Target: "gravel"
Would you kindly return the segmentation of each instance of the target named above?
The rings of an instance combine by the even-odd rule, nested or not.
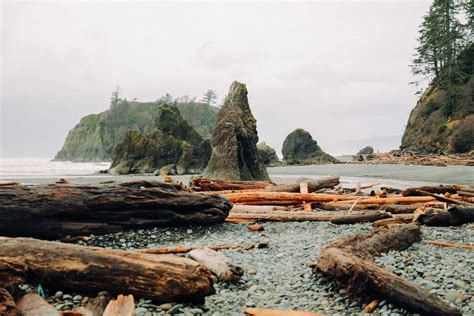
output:
[[[374,298],[370,297],[349,297],[344,288],[339,287],[331,281],[312,271],[309,265],[314,264],[321,249],[336,238],[371,230],[371,224],[335,225],[325,222],[268,222],[263,224],[265,230],[261,232],[249,232],[245,226],[227,223],[208,227],[196,226],[184,228],[157,228],[119,233],[101,236],[93,236],[90,240],[77,242],[80,244],[118,249],[155,248],[185,246],[244,245],[269,242],[269,247],[248,250],[240,249],[232,249],[220,251],[233,263],[242,267],[245,272],[241,280],[234,283],[219,283],[215,285],[216,294],[207,297],[204,305],[177,304],[173,302],[157,305],[149,300],[136,298],[136,315],[241,315],[244,307],[255,307],[288,310],[294,309],[318,312],[334,315],[362,313],[363,308]],[[411,280],[455,305],[466,314],[474,314],[474,258],[472,250],[467,249],[442,247],[429,244],[425,240],[434,240],[470,244],[474,242],[473,231],[465,225],[455,229],[432,227],[423,227],[423,241],[412,246],[405,251],[388,253],[376,259],[376,263],[398,274]],[[59,309],[66,309],[84,304],[89,298],[72,293],[48,293],[48,300]],[[404,309],[382,301],[377,311],[383,315],[409,314]]]

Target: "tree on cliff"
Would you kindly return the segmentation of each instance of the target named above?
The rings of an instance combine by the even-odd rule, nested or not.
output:
[[[112,93],[111,101],[111,105],[114,106],[119,102],[120,98],[120,87],[118,84],[115,89]]]
[[[452,85],[461,81],[464,75],[462,70],[459,66],[456,58],[461,51],[472,42],[472,0],[434,0],[427,15],[425,15],[419,31],[418,46],[416,49],[415,57],[411,66],[413,74],[421,76],[421,79],[415,82],[417,85],[428,80],[435,79],[441,86],[444,90],[452,92]],[[466,19],[467,23],[462,23],[460,19]]]
[[[215,104],[217,100],[217,95],[215,91],[215,90],[210,89],[212,90],[208,90],[203,96],[202,102],[207,104],[210,105],[215,105]]]

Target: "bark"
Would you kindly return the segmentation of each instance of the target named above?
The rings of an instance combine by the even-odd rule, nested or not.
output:
[[[383,212],[361,212],[363,213],[358,212],[360,213],[355,213],[344,215],[338,216],[331,220],[331,223],[336,224],[350,224],[368,222],[373,222],[378,220],[390,218],[392,217],[389,213]]]
[[[240,213],[230,212],[228,219],[232,220],[235,219],[256,220],[267,221],[294,221],[298,222],[307,221],[329,221],[335,218],[335,215],[325,214],[319,214],[314,212],[298,211],[284,212],[286,211],[276,211],[272,212]]]
[[[233,203],[237,203],[251,205],[270,205],[277,204],[275,205],[298,204],[305,202],[331,202],[349,200],[353,200],[357,197],[351,196],[347,196],[334,194],[300,193],[274,192],[250,192],[246,193],[232,193],[223,195]]]
[[[340,238],[322,250],[317,262],[317,268],[325,274],[348,286],[351,292],[362,293],[370,292],[402,307],[412,312],[430,315],[462,315],[457,309],[451,307],[437,296],[418,286],[378,266],[371,261],[374,257],[392,250],[404,250],[414,243],[421,240],[420,227],[414,224],[399,225],[388,228],[381,227],[374,229],[371,233],[358,234],[350,237]]]
[[[446,210],[432,209],[433,208],[428,209],[423,213],[418,216],[417,221],[422,224],[429,226],[457,226],[462,225],[468,223],[474,222],[474,207],[468,207],[456,206],[450,208]]]
[[[336,176],[330,176],[317,179],[311,179],[305,180],[295,184],[291,184],[277,185],[270,186],[264,189],[264,191],[271,192],[300,192],[300,183],[306,183],[308,186],[308,192],[311,193],[326,188],[332,188],[338,185],[340,177]]]
[[[0,288],[0,315],[9,316],[16,316],[18,313],[17,307],[12,296],[6,289],[2,288]]]
[[[348,200],[336,202],[333,203],[338,204],[348,204],[353,203],[357,201],[357,204],[385,204],[402,203],[400,204],[408,203],[406,204],[415,203],[419,203],[432,202],[436,200],[434,197],[428,196],[417,196],[413,197],[398,197],[376,198],[366,198],[357,200],[352,196],[352,200]]]
[[[210,272],[194,260],[166,254],[161,256],[91,247],[25,238],[16,238],[0,237],[0,284],[8,283],[9,287],[14,287],[22,283],[39,283],[50,290],[68,290],[78,293],[93,295],[101,291],[107,291],[114,295],[125,293],[159,302],[184,301],[201,302],[206,295],[214,294],[214,290]]]
[[[195,178],[191,180],[194,191],[214,191],[237,190],[262,189],[264,189],[272,184],[265,181],[228,181],[209,178]]]
[[[99,186],[79,186],[59,185],[37,186],[16,186],[0,187],[0,235],[15,237],[33,237],[45,239],[56,239],[68,236],[111,233],[129,229],[162,226],[196,224],[210,224],[224,221],[232,205],[224,197],[187,192],[178,185],[154,181],[137,181],[118,184],[110,184]]]
[[[456,186],[445,186],[442,185],[438,186],[424,186],[416,188],[409,188],[403,191],[402,190],[402,195],[405,196],[419,196],[426,195],[418,191],[423,191],[435,194],[442,194],[449,193],[453,194],[457,192],[457,190]]]

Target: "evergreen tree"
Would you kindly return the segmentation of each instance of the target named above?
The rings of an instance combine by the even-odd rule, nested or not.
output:
[[[215,91],[216,90],[208,90],[203,96],[202,102],[207,104],[210,105],[215,105],[215,104],[217,100],[217,95]]]

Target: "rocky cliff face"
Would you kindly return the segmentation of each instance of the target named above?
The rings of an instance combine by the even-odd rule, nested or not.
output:
[[[283,161],[289,164],[315,164],[336,163],[339,161],[323,151],[317,143],[312,137],[311,134],[303,129],[296,129],[285,138],[282,149]]]
[[[279,165],[281,164],[277,155],[275,149],[268,145],[264,142],[262,142],[257,145],[258,152],[260,157],[265,165],[266,166],[274,166]]]
[[[248,93],[245,84],[234,81],[230,87],[227,98],[217,117],[217,124],[211,140],[212,144],[212,154],[207,167],[204,173],[205,177],[215,178],[225,180],[270,180],[265,167],[258,153],[257,148],[258,136],[256,126],[256,121],[250,110],[247,97]]]
[[[466,74],[466,78],[457,85],[452,88],[457,96],[455,103],[449,102],[450,98],[448,92],[443,90],[435,80],[420,98],[416,106],[411,112],[402,140],[401,149],[423,153],[457,153],[468,152],[474,150],[474,78],[473,74],[474,60],[474,44],[459,55],[458,60]]]
[[[113,161],[110,170],[111,173],[121,174],[136,173],[150,173],[160,169],[166,166],[170,166],[177,171],[178,174],[192,174],[202,172],[206,166],[210,156],[211,149],[209,140],[205,140],[181,115],[177,107],[164,104],[160,108],[157,119],[156,128],[152,133],[144,134],[134,130],[128,130],[125,134],[124,140],[115,147],[112,157]]]
[[[150,133],[155,129],[155,125],[160,106],[160,102],[152,102],[148,103],[140,102],[131,102],[123,100],[106,111],[96,114],[92,114],[82,118],[80,122],[74,128],[69,131],[62,149],[58,153],[54,159],[59,160],[84,161],[110,161],[112,157],[112,151],[115,146],[123,141],[127,130],[130,129],[135,131],[139,134],[145,134]],[[195,129],[199,133],[205,138],[210,138],[216,122],[217,108],[206,104],[190,102],[188,103],[175,103],[182,115]]]

